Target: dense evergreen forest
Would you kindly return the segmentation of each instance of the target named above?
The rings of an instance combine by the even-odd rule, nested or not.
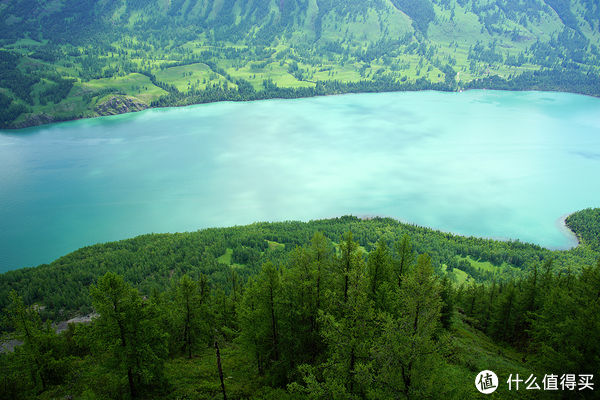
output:
[[[227,100],[238,101],[271,98],[289,98],[342,93],[433,89],[451,91],[476,88],[565,91],[600,96],[600,5],[595,0],[373,0],[277,0],[261,1],[235,0],[96,0],[15,0],[0,3],[0,128],[16,128],[63,120],[136,111],[155,106],[171,106]]]
[[[571,215],[566,222],[582,241],[577,248],[556,252],[535,245],[458,236],[384,218],[362,219],[347,217],[307,222],[258,223],[242,227],[210,229],[189,233],[144,235],[132,239],[82,248],[47,265],[11,271],[0,275],[3,337],[17,347],[0,354],[0,397],[8,399],[130,399],[134,398],[199,399],[227,398],[280,399],[379,399],[476,398],[475,377],[480,370],[495,370],[501,381],[495,398],[592,398],[596,392],[585,387],[583,375],[600,372],[600,294],[599,209],[588,209]],[[556,374],[558,391],[544,390],[546,374]],[[56,323],[90,313],[91,323]],[[519,390],[505,382],[518,374],[523,381]],[[540,390],[526,390],[524,381],[535,378]]]

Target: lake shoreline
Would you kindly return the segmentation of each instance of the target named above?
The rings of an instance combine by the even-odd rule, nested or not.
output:
[[[145,233],[115,240],[112,240],[85,245],[79,248],[64,254],[46,263],[11,269],[0,271],[0,276],[18,270],[23,270],[36,269],[42,266],[48,266],[53,264],[61,259],[79,251],[85,248],[133,240],[151,234],[166,235],[189,234],[202,231],[214,229],[226,229],[243,226],[247,226],[264,223],[269,224],[275,224],[285,222],[299,222],[305,224],[321,221],[326,221],[333,220],[347,216],[354,217],[362,221],[366,221],[378,219],[391,219],[402,225],[407,225],[439,234],[496,242],[517,243],[538,247],[551,251],[569,252],[581,246],[581,242],[577,233],[570,228],[566,222],[568,217],[580,211],[581,210],[564,214],[556,220],[556,226],[567,238],[572,239],[572,244],[565,247],[551,247],[545,246],[532,242],[524,242],[517,238],[480,236],[459,233],[429,226],[423,225],[401,218],[376,214],[346,215],[331,216],[313,219],[281,221],[271,220],[256,221],[248,224],[227,226],[213,226],[201,228],[196,230],[169,232],[159,232]],[[73,319],[65,322],[89,322],[89,320],[83,321]],[[57,327],[59,331],[65,329],[66,324]],[[0,346],[0,353],[6,351],[5,346]]]
[[[560,217],[557,222],[559,229],[568,237],[574,241],[575,245],[566,249],[568,250],[576,248],[580,246],[581,242],[579,237],[575,231],[570,228],[566,221],[569,217],[576,212],[571,212]]]
[[[556,226],[567,238],[572,239],[573,244],[563,247],[551,247],[545,246],[532,242],[522,241],[518,238],[502,237],[482,236],[463,234],[453,231],[449,231],[431,226],[423,225],[401,218],[390,216],[372,214],[352,215],[342,215],[303,220],[289,220],[284,221],[270,220],[256,221],[248,224],[225,226],[212,226],[201,228],[197,230],[166,232],[150,232],[114,240],[104,241],[85,245],[44,263],[0,271],[0,275],[13,271],[28,269],[34,269],[44,265],[49,265],[54,263],[62,258],[85,248],[132,240],[143,236],[156,234],[161,235],[167,235],[188,234],[200,231],[215,229],[225,229],[243,226],[248,226],[256,224],[275,224],[285,222],[298,222],[306,224],[314,222],[332,220],[348,216],[355,217],[362,221],[368,221],[376,219],[391,219],[402,225],[406,225],[430,231],[433,233],[437,233],[471,239],[486,240],[494,242],[517,243],[539,247],[551,251],[562,251],[567,252],[579,247],[581,243],[575,231],[571,230],[566,223],[566,219],[579,211],[575,211],[564,215],[556,220]]]
[[[487,236],[479,236],[466,234],[462,234],[457,232],[445,230],[431,226],[421,225],[401,218],[379,215],[373,215],[369,214],[356,216],[358,218],[366,221],[378,218],[389,218],[404,224],[427,229],[437,232],[467,238],[471,238],[489,240],[503,242],[518,242],[541,247],[551,251],[569,251],[578,247],[582,244],[578,236],[566,223],[566,219],[579,211],[575,211],[564,215],[560,217],[556,220],[556,227],[573,243],[563,247],[551,247],[545,246],[532,242],[523,242],[518,238]]]
[[[224,99],[211,101],[195,102],[187,104],[179,104],[155,106],[150,105],[145,109],[121,112],[109,115],[74,116],[73,118],[65,117],[55,117],[46,113],[38,114],[34,114],[28,119],[15,126],[0,128],[0,134],[2,131],[15,132],[31,128],[50,125],[67,122],[139,113],[145,111],[157,109],[162,109],[181,108],[206,104],[225,103],[229,102],[234,103],[247,103],[272,100],[290,100],[314,98],[338,96],[357,94],[396,93],[413,93],[428,92],[451,93],[460,93],[474,91],[528,92],[537,93],[563,93],[583,96],[595,98],[600,98],[600,94],[595,95],[573,91],[549,90],[544,90],[532,88],[525,88],[516,90],[499,88],[462,88],[450,90],[443,90],[427,88],[420,90],[390,90],[376,91],[362,90],[336,93],[330,93],[311,95],[307,96],[299,95],[295,97],[279,97],[277,96],[244,100]]]

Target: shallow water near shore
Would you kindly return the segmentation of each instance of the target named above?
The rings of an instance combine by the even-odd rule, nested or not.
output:
[[[16,131],[0,131],[0,271],[45,263],[80,247],[152,232],[190,231],[206,227],[238,225],[261,221],[306,220],[351,214],[387,216],[458,234],[533,242],[551,248],[567,248],[575,244],[573,237],[562,232],[557,223],[561,216],[583,208],[600,206],[600,99],[564,93],[471,91],[462,93],[425,92],[364,94],[240,103],[218,103],[178,108],[148,110],[140,113],[62,123]]]

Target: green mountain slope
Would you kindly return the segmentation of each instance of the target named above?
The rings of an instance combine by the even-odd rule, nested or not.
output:
[[[106,272],[121,274],[129,282],[146,294],[150,294],[154,288],[164,289],[169,286],[172,277],[187,273],[193,276],[204,274],[213,284],[226,284],[233,270],[243,280],[254,275],[265,262],[284,263],[296,246],[305,245],[316,232],[321,232],[333,242],[338,242],[344,232],[351,231],[361,247],[368,252],[372,251],[380,238],[386,240],[390,246],[406,234],[412,239],[414,251],[429,254],[437,272],[447,274],[455,284],[479,284],[504,281],[525,275],[544,260],[553,259],[553,268],[557,273],[570,274],[595,265],[598,259],[597,249],[583,245],[570,250],[549,250],[536,245],[513,241],[508,242],[454,235],[385,218],[365,220],[348,216],[334,219],[302,222],[258,223],[246,226],[208,229],[195,232],[168,234],[149,234],[130,239],[85,247],[49,263],[33,268],[23,268],[0,274],[0,310],[8,305],[10,290],[17,290],[29,305],[35,303],[44,306],[44,315],[53,319],[67,319],[76,314],[87,314],[90,310],[89,285]],[[571,225],[576,234],[583,237],[600,226],[599,209],[581,211],[571,215],[571,220],[580,222]]]
[[[275,97],[294,97],[360,91],[433,89],[452,90],[474,87],[562,90],[598,95],[600,64],[600,12],[598,4],[592,0],[439,0],[435,1],[379,0],[367,2],[356,0],[193,0],[47,1],[18,0],[0,3],[0,105],[0,126],[13,127],[32,125],[55,120],[94,116],[117,112],[104,104],[108,101],[126,103],[123,99],[132,99],[137,107],[121,107],[119,113],[157,105],[177,105],[220,100],[242,100]]]
[[[473,380],[480,370],[493,370],[499,377],[498,389],[490,398],[593,398],[594,392],[584,388],[579,377],[598,370],[600,342],[599,253],[587,244],[568,251],[552,251],[530,244],[461,237],[384,218],[364,220],[348,217],[307,222],[259,223],[240,227],[211,229],[190,233],[151,235],[83,248],[47,265],[0,274],[0,335],[23,343],[12,351],[0,352],[0,399],[155,399],[210,399],[223,397],[257,399],[378,399],[479,398]],[[570,224],[583,239],[600,224],[598,209],[574,213]],[[88,321],[56,334],[47,320],[64,321],[73,313],[87,314],[94,310]],[[526,390],[524,381],[535,378],[541,387],[547,373],[561,380],[556,390]],[[578,373],[571,388],[560,376]],[[506,383],[511,377],[521,380],[520,391]]]

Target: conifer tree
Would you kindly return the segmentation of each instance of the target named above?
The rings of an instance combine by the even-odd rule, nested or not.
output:
[[[440,297],[442,302],[442,306],[440,312],[440,318],[441,324],[444,329],[450,329],[452,325],[454,314],[454,290],[451,281],[445,274],[441,281],[440,290]]]
[[[99,316],[93,324],[95,351],[105,363],[106,373],[121,373],[127,376],[128,393],[131,398],[137,398],[146,387],[163,384],[163,362],[167,355],[166,336],[157,322],[158,317],[155,306],[149,301],[142,298],[136,289],[132,289],[130,285],[124,281],[121,276],[108,272],[98,280],[97,284],[91,287],[92,304]]]
[[[351,230],[348,233],[344,235],[342,242],[340,244],[340,249],[339,266],[340,274],[343,280],[343,303],[347,302],[348,296],[348,291],[351,283],[350,281],[350,277],[358,262],[362,259],[359,249],[359,244],[353,240],[353,236]]]
[[[367,262],[369,281],[369,298],[373,300],[375,304],[375,308],[381,310],[386,309],[389,301],[389,292],[392,290],[390,286],[392,275],[392,262],[390,253],[385,241],[380,239],[377,243],[375,248],[369,255]]]
[[[319,310],[328,308],[328,300],[324,293],[329,287],[332,259],[332,252],[328,250],[324,236],[316,234],[313,238],[310,245],[292,251],[289,267],[284,270],[282,281],[281,317],[280,332],[282,355],[289,369],[304,362],[314,362],[323,349],[324,345],[319,331],[320,327],[318,322]]]
[[[31,388],[35,392],[41,392],[47,389],[50,384],[62,383],[67,373],[68,360],[63,358],[65,355],[59,343],[59,338],[51,326],[50,321],[42,322],[37,308],[33,306],[25,306],[22,299],[14,290],[10,292],[10,303],[6,310],[7,314],[12,326],[15,330],[15,338],[23,343],[15,349],[16,364],[14,367],[24,372],[25,382],[18,382],[23,386]]]
[[[178,332],[181,332],[182,350],[191,360],[193,348],[200,342],[209,343],[210,333],[210,320],[207,303],[209,294],[208,282],[202,274],[198,282],[193,281],[188,275],[183,275],[177,285],[176,290],[177,322],[176,327]]]
[[[414,255],[412,245],[409,236],[405,234],[400,241],[397,242],[395,246],[394,271],[398,285],[401,286],[403,277],[407,274],[410,268],[414,261]]]
[[[334,249],[330,242],[322,232],[316,232],[312,237],[309,249],[311,262],[313,263],[313,269],[315,276],[315,305],[316,309],[327,308],[324,304],[324,296],[325,290],[331,284],[332,272],[334,261]]]
[[[323,314],[321,321],[323,328],[322,333],[328,348],[328,358],[322,366],[322,382],[319,389],[329,394],[327,398],[343,398],[356,399],[365,397],[372,381],[370,348],[376,335],[375,314],[372,304],[368,297],[369,281],[364,271],[364,263],[361,259],[349,274],[348,279],[349,284],[346,302],[342,304],[341,315]]]
[[[490,334],[494,337],[506,343],[513,343],[515,336],[515,327],[518,316],[518,311],[517,307],[518,303],[518,291],[513,282],[511,283],[502,292],[499,297],[497,305],[490,323]]]
[[[532,341],[532,348],[538,352],[540,366],[548,370],[574,371],[580,373],[595,373],[600,370],[600,320],[598,316],[600,312],[600,260],[596,267],[584,269],[571,288],[560,282],[561,278],[552,279],[549,291],[542,306],[534,315],[531,331]]]
[[[497,285],[495,280],[493,280],[491,285],[487,288],[488,294],[484,293],[486,301],[486,306],[485,306],[482,314],[481,329],[485,332],[489,332],[490,320],[492,317],[492,313],[496,306],[497,290]]]
[[[417,259],[416,265],[406,276],[399,291],[398,303],[399,317],[388,314],[382,316],[382,334],[378,339],[373,349],[373,353],[378,367],[377,380],[382,391],[392,396],[396,393],[401,393],[408,399],[421,397],[425,395],[430,387],[430,378],[439,362],[439,344],[436,340],[435,335],[439,328],[441,307],[440,288],[431,263],[431,259],[426,255],[420,255]]]
[[[238,309],[238,315],[241,331],[241,339],[244,344],[253,354],[256,360],[259,374],[263,374],[272,367],[280,364],[280,336],[279,331],[280,327],[281,279],[279,271],[272,263],[267,263],[262,266],[261,272],[255,280],[250,280],[242,299],[242,303]]]

